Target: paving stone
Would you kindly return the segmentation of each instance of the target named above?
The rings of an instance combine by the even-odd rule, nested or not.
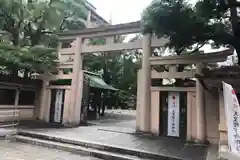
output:
[[[116,146],[123,148],[129,148],[135,150],[143,150],[147,152],[152,152],[157,154],[161,154],[173,156],[177,156],[186,159],[202,160],[206,157],[207,148],[195,147],[185,147],[184,142],[177,140],[168,138],[139,135],[120,132],[123,131],[132,132],[135,127],[135,122],[133,115],[131,120],[128,116],[128,120],[126,120],[119,114],[116,119],[112,118],[107,119],[101,121],[98,125],[94,125],[85,127],[69,128],[57,128],[53,129],[49,128],[27,128],[29,129],[24,128],[25,131],[29,131],[55,137],[59,137],[76,141],[80,141],[96,143],[101,143],[105,145]]]
[[[100,159],[92,157],[87,157],[67,152],[54,149],[47,148],[33,145],[16,142],[5,141],[6,140],[2,141],[0,141],[0,150],[1,160],[100,160]]]

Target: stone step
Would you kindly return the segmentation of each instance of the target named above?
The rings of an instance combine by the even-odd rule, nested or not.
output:
[[[150,152],[147,152],[143,150],[139,150],[130,148],[125,148],[118,146],[114,146],[112,145],[99,143],[86,141],[80,140],[82,141],[76,140],[68,139],[55,136],[49,136],[45,134],[38,133],[29,131],[19,131],[19,133],[18,134],[23,136],[35,138],[48,141],[64,143],[65,144],[69,144],[83,147],[95,149],[102,151],[106,151],[109,152],[123,155],[127,155],[134,156],[142,158],[158,160],[164,159],[165,160],[183,160],[183,159],[176,157],[171,157],[164,155],[154,153]]]
[[[43,140],[36,138],[29,137],[18,135],[16,137],[15,135],[15,140],[19,142],[46,147],[66,151],[73,153],[78,154],[85,156],[90,156],[103,159],[106,160],[147,160],[151,160],[149,159],[145,159],[138,157],[130,155],[113,153],[112,152],[97,150],[98,149],[89,148],[77,145],[63,143],[46,140]]]
[[[0,139],[11,139],[11,137],[17,135],[17,129],[13,128],[0,128]]]

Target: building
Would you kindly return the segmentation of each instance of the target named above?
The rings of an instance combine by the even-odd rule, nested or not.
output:
[[[96,8],[90,3],[86,0],[85,2],[87,10],[88,10],[88,14],[86,24],[87,28],[93,28],[106,25],[109,25],[109,22],[108,22],[103,18],[96,13]]]

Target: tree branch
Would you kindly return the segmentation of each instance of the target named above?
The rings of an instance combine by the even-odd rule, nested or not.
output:
[[[6,17],[10,19],[13,20],[13,19],[7,12],[6,13],[2,7],[1,10],[2,12],[5,16]]]
[[[68,17],[65,17],[62,21],[59,28],[59,31],[62,31],[63,29],[63,25]]]
[[[206,44],[204,43],[199,46],[199,44],[194,50],[189,53],[190,54],[191,54],[197,51]]]
[[[182,52],[183,51],[187,48],[183,47],[181,48],[176,50],[177,55],[180,55]]]
[[[2,7],[1,10],[3,14],[5,21],[4,26],[5,24],[4,28],[5,30],[11,32],[11,30],[14,25],[14,20],[7,12],[6,13]]]

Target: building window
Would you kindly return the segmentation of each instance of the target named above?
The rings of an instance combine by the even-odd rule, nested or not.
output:
[[[34,105],[35,97],[35,92],[33,91],[28,91],[20,90],[19,99],[18,105]]]
[[[0,105],[14,105],[15,102],[16,90],[12,89],[0,89]]]

